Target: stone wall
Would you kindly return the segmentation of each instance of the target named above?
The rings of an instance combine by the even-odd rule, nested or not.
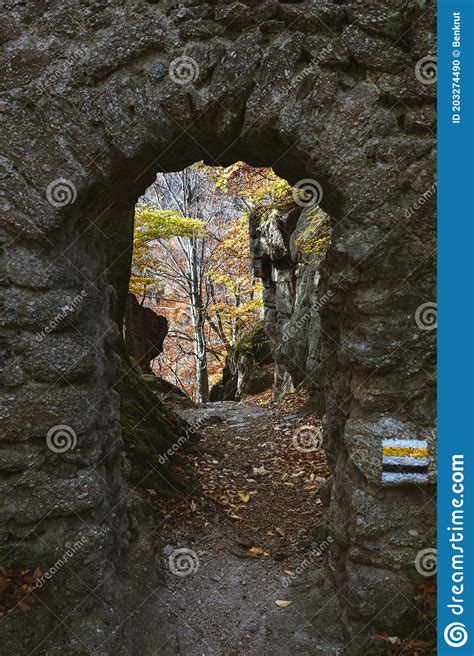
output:
[[[328,565],[338,589],[347,635],[364,635],[373,625],[393,625],[412,607],[414,558],[419,549],[433,546],[434,506],[435,334],[422,319],[435,300],[435,228],[434,211],[435,86],[421,76],[419,62],[435,53],[435,2],[380,0],[261,2],[89,2],[22,3],[11,0],[3,36],[5,92],[2,101],[3,136],[1,250],[0,254],[2,379],[1,517],[3,549],[26,564],[47,568],[68,543],[87,533],[90,547],[74,562],[74,572],[62,570],[48,589],[41,623],[21,619],[25,650],[69,640],[68,653],[80,653],[82,648],[60,623],[63,618],[80,634],[80,618],[72,624],[68,613],[79,604],[84,612],[96,602],[89,589],[109,591],[130,538],[126,490],[121,472],[117,360],[112,349],[118,330],[111,318],[118,301],[110,283],[115,274],[107,253],[113,228],[132,216],[134,204],[160,170],[179,170],[198,160],[225,165],[242,159],[259,166],[271,166],[292,184],[310,178],[324,191],[320,204],[332,219],[332,242],[318,288],[322,295],[333,293],[321,312],[321,358],[325,365],[325,442],[333,473],[329,519],[334,538]],[[383,439],[428,439],[429,473],[421,482],[388,483],[382,469]],[[50,448],[57,425],[69,426],[70,450]],[[391,511],[403,507],[405,519]]]

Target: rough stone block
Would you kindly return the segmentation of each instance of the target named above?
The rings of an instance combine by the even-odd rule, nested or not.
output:
[[[35,380],[46,382],[74,381],[83,378],[92,372],[97,367],[99,362],[98,345],[77,335],[62,335],[49,335],[39,342],[34,343],[25,356],[24,364],[25,368]]]
[[[10,441],[23,441],[35,436],[45,438],[50,429],[59,425],[67,425],[78,435],[86,432],[93,425],[97,409],[94,405],[94,396],[89,387],[72,386],[64,387],[52,387],[46,384],[29,384],[4,395],[0,402],[0,417],[3,421],[3,439]]]
[[[406,610],[412,607],[411,601],[414,593],[414,584],[405,576],[383,569],[351,563],[348,567],[348,583],[344,590],[344,595],[355,614],[366,620],[376,617],[378,613],[383,613],[383,627],[391,627]]]
[[[372,421],[360,419],[349,419],[346,423],[344,434],[344,441],[348,449],[349,456],[354,464],[364,475],[369,482],[378,486],[382,485],[383,439],[399,440],[402,449],[405,442],[413,443],[426,441],[428,454],[427,476],[426,483],[433,484],[436,479],[436,442],[434,429],[421,426],[409,421],[399,419],[389,416],[381,416],[378,420]],[[412,484],[412,480],[406,480],[402,477],[399,481],[392,484]]]

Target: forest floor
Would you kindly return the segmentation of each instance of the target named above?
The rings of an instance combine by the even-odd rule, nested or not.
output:
[[[294,650],[297,654],[328,655],[341,653],[336,645],[340,639],[338,627],[329,627],[326,616],[335,617],[335,597],[319,566],[329,543],[316,537],[315,529],[321,522],[323,506],[316,493],[328,474],[323,451],[320,447],[321,424],[317,416],[302,413],[303,397],[295,395],[283,404],[271,404],[265,394],[243,403],[231,402],[211,403],[182,413],[188,420],[201,426],[201,453],[189,457],[199,478],[200,492],[182,500],[156,501],[155,508],[162,528],[160,545],[167,567],[167,589],[165,600],[174,630],[173,639],[181,656],[251,656],[287,654]]]

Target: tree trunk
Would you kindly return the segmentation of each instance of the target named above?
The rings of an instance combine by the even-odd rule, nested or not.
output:
[[[197,389],[198,400],[200,403],[209,401],[209,386],[207,364],[206,343],[204,329],[204,316],[202,311],[198,310],[197,313],[196,338],[196,367]]]
[[[202,284],[199,273],[199,266],[196,239],[190,239],[190,259],[191,313],[194,332],[196,361],[196,369],[197,401],[201,403],[208,401],[209,395],[209,388],[207,364],[205,329],[205,317],[201,290]]]

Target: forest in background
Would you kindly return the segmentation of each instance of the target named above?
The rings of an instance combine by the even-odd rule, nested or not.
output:
[[[164,352],[153,364],[156,373],[184,390],[197,402],[208,400],[210,386],[220,377],[226,356],[241,336],[262,317],[262,285],[252,270],[248,228],[250,216],[258,214],[260,221],[271,217],[272,211],[292,201],[292,188],[269,168],[253,168],[241,161],[227,168],[211,167],[198,163],[180,172],[160,173],[136,205],[132,272],[130,290],[142,304],[168,319],[168,333]]]

